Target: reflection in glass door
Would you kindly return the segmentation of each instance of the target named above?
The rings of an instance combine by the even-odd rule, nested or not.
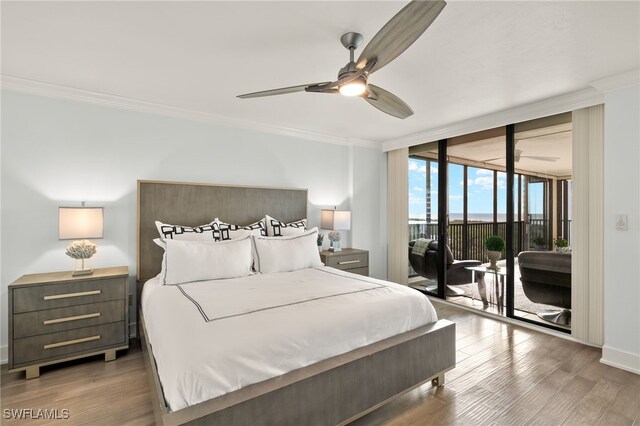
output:
[[[433,142],[410,148],[408,185],[409,213],[408,230],[409,238],[409,259],[408,284],[435,297],[439,295],[437,256],[434,249],[438,245],[431,242],[438,240],[438,222],[439,214],[438,189],[439,185],[438,142]]]
[[[571,255],[570,251],[571,229],[572,130],[571,113],[515,124],[514,143],[514,171],[521,176],[521,188],[513,187],[514,199],[518,197],[522,200],[519,213],[525,222],[524,245],[521,251],[514,250],[513,307],[511,317],[563,331],[570,332],[571,286]],[[514,236],[518,232],[514,222]]]

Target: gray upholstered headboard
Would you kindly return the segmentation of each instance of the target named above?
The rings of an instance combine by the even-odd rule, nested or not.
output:
[[[292,221],[307,217],[307,190],[278,188],[235,186],[138,180],[137,193],[137,280],[143,281],[155,276],[161,271],[162,249],[153,243],[153,239],[158,237],[155,220],[176,225],[194,226],[206,224],[217,218],[228,223],[243,225],[251,224],[263,218],[266,214],[283,221]]]

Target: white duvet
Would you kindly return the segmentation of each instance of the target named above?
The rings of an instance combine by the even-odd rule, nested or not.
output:
[[[183,408],[381,340],[437,320],[435,310],[427,298],[418,292],[405,286],[361,276],[326,267],[321,267],[282,273],[257,274],[242,278],[198,282],[172,286],[162,285],[157,277],[145,283],[142,298],[142,307],[146,326],[167,403],[172,412]]]

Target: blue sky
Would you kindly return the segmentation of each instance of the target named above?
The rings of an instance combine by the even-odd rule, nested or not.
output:
[[[493,207],[493,172],[485,169],[468,167],[468,208],[469,214],[491,214]],[[409,218],[426,218],[426,199],[425,182],[427,170],[425,161],[409,158]],[[455,164],[449,164],[449,211],[451,215],[462,214],[463,208],[463,166]],[[438,205],[437,201],[438,187],[438,165],[435,161],[430,163],[431,183],[432,217],[437,216]],[[506,173],[498,172],[498,213],[506,214]],[[535,202],[542,199],[541,194],[537,187],[541,189],[541,185],[530,185],[530,212],[541,211],[541,202]],[[513,200],[517,203],[517,199]]]

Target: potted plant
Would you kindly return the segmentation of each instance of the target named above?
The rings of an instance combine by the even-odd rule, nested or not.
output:
[[[555,248],[556,246],[556,251],[562,253],[567,253],[570,251],[569,247],[568,240],[567,240],[563,238],[558,238],[554,240]]]
[[[486,238],[484,242],[485,248],[488,250],[487,255],[490,261],[490,265],[486,268],[495,270],[499,269],[497,262],[500,258],[503,251],[505,247],[505,242],[501,237],[493,235]]]
[[[324,234],[318,233],[317,240],[317,244],[319,252],[320,251],[322,251],[322,247],[323,243]]]

